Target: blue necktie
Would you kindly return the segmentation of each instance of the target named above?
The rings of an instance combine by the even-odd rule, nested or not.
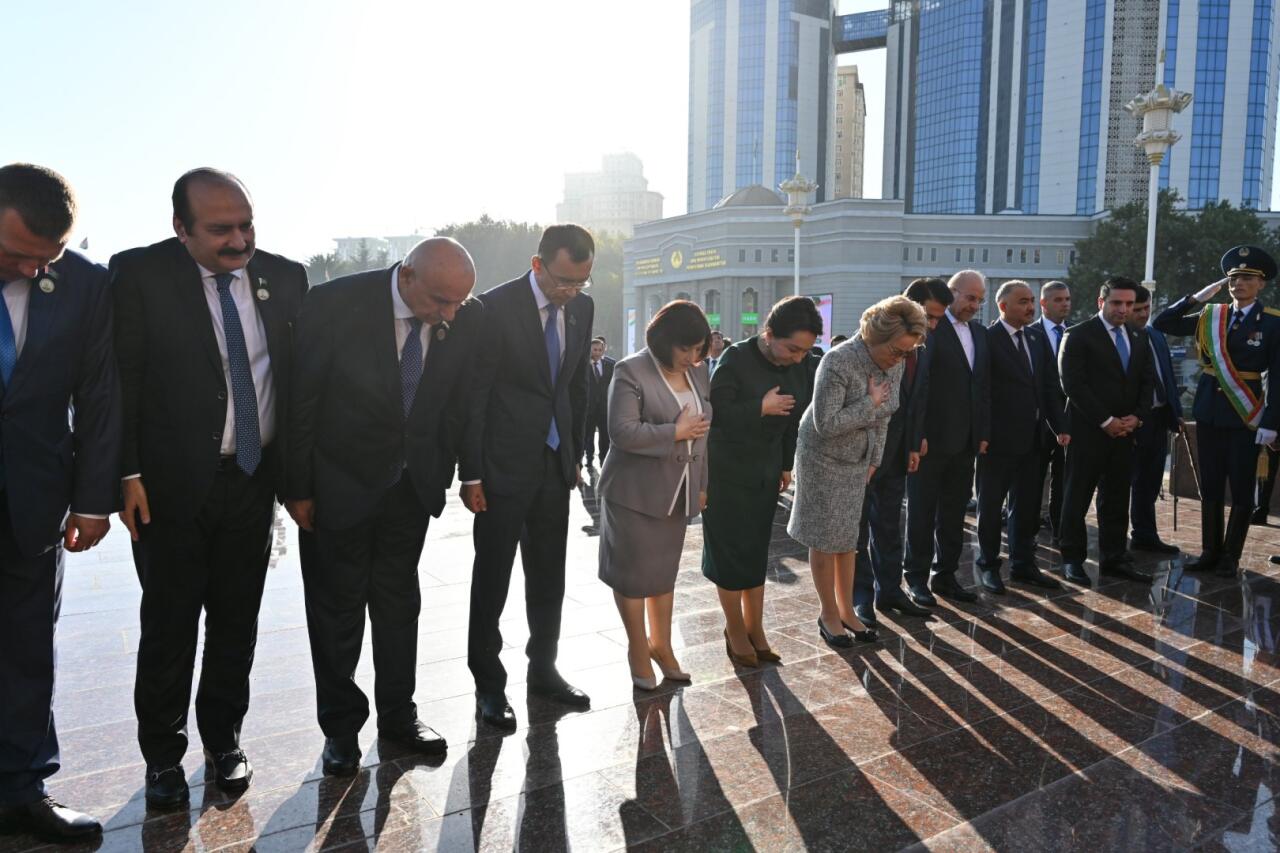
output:
[[[410,331],[402,349],[400,364],[400,370],[403,412],[406,419],[411,411],[423,370],[423,352],[420,332],[423,322],[415,316],[409,319]]]
[[[1062,325],[1056,325],[1053,327],[1055,334],[1055,357],[1060,349],[1063,334],[1065,330]]]
[[[1124,372],[1127,373],[1130,361],[1130,352],[1126,337],[1121,327],[1117,326],[1112,330],[1116,337],[1116,344]]]
[[[229,289],[234,277],[230,272],[214,275],[222,313],[233,404],[237,466],[248,475],[252,475],[260,463],[262,451],[257,399],[242,325],[237,307]]]
[[[544,331],[544,336],[550,372],[553,404],[553,413],[546,444],[553,450],[558,450],[560,442],[554,411],[555,391],[560,363],[560,339],[557,321],[559,306],[553,303],[549,303],[547,309],[547,319]]]
[[[7,389],[17,362],[16,336],[6,301],[3,298],[3,291],[9,282],[0,280],[0,314],[0,377],[3,381],[4,388]]]

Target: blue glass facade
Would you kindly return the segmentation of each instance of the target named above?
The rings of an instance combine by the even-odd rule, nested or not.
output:
[[[1219,199],[1222,125],[1229,29],[1230,0],[1200,0],[1197,34],[1196,68],[1188,193],[1188,206],[1193,210]]]
[[[1088,215],[1095,212],[1097,175],[1101,129],[1100,121],[1102,97],[1103,62],[1105,43],[1106,0],[1087,0],[1085,12],[1085,29],[1079,150],[1076,202],[1076,214]]]
[[[765,66],[766,0],[739,0],[739,12],[737,80],[736,164],[734,189],[761,183],[763,160]]]
[[[776,90],[774,170],[771,186],[775,187],[792,176],[795,165],[795,154],[797,146],[798,120],[797,107],[799,72],[798,62],[799,48],[799,28],[792,16],[793,10],[793,0],[780,0],[778,7],[777,33],[778,47]]]
[[[1253,14],[1247,113],[1245,134],[1244,167],[1241,206],[1257,209],[1266,205],[1261,197],[1263,188],[1263,165],[1267,108],[1268,76],[1270,60],[1273,5],[1272,0],[1255,0]]]
[[[980,211],[986,159],[986,86],[989,50],[985,0],[922,0],[917,20],[918,43],[914,73],[915,129],[911,149],[912,154],[910,210],[921,213],[972,213]]]
[[[1043,114],[1043,96],[1046,26],[1048,0],[1028,0],[1024,13],[1024,45],[1022,74],[1023,84],[1023,116],[1019,149],[1021,153],[1019,192],[1016,206],[1026,214],[1038,213],[1041,139]]]
[[[1166,87],[1173,89],[1175,84],[1178,52],[1177,46],[1180,8],[1180,0],[1168,0],[1166,28],[1165,53],[1166,64],[1163,82]],[[1167,189],[1169,185],[1171,162],[1173,147],[1166,152],[1160,168],[1159,179],[1159,185],[1161,189]]]
[[[693,4],[691,14],[691,32],[695,32],[708,25],[712,26],[707,63],[706,137],[700,140],[690,133],[690,144],[688,176],[688,204],[690,211],[713,206],[725,193],[723,183],[724,109],[725,83],[725,26],[726,0],[701,0]],[[701,145],[705,153],[706,161],[704,198],[694,198],[695,147]],[[695,128],[693,78],[690,74],[690,109],[689,128]],[[696,59],[691,41],[690,56],[690,68],[694,67]]]
[[[887,39],[888,28],[891,22],[890,10],[886,9],[846,15],[836,17],[836,48],[838,52],[862,50],[885,46]]]

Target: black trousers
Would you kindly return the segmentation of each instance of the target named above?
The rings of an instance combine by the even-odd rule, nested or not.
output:
[[[139,541],[133,544],[134,561],[142,585],[141,626],[134,696],[140,747],[148,766],[162,768],[178,764],[188,748],[187,721],[201,610],[205,615],[205,639],[201,675],[195,701],[197,724],[204,747],[217,753],[238,749],[241,725],[249,704],[249,681],[256,645],[257,621],[271,546],[274,496],[267,460],[251,478],[230,462],[223,462],[206,503],[193,519],[172,519],[153,513],[151,523],[142,527]]]
[[[317,524],[313,534],[300,531],[307,622],[316,686],[318,721],[326,737],[356,735],[369,717],[369,701],[354,679],[362,648],[367,611],[371,629],[375,678],[375,702],[380,729],[404,725],[415,721],[416,658],[421,597],[417,570],[430,520],[407,474],[385,492],[373,517],[353,527],[337,531]]]
[[[854,604],[869,605],[894,600],[902,596],[903,558],[902,506],[907,482],[905,467],[901,472],[887,473],[883,468],[878,470],[867,485],[859,528],[854,589]]]
[[[1039,473],[1037,489],[1042,497],[1046,475],[1049,477],[1049,501],[1048,514],[1053,536],[1061,536],[1060,524],[1064,487],[1063,472],[1064,474],[1065,449],[1056,443],[1054,438],[1043,438],[1039,456]]]
[[[1039,475],[1038,449],[1024,455],[990,454],[979,456],[977,462],[978,539],[980,552],[978,565],[986,569],[998,570],[1001,565],[1000,554],[1004,503],[1008,497],[1008,549],[1011,571],[1032,571],[1035,567],[1035,537],[1040,525],[1041,487]]]
[[[1256,443],[1256,433],[1241,424],[1238,428],[1226,428],[1197,423],[1197,446],[1202,500],[1207,503],[1223,504],[1229,484],[1233,510],[1251,511],[1254,504],[1258,455],[1261,449]]]
[[[905,573],[908,585],[921,588],[927,584],[931,566],[937,574],[955,575],[965,540],[965,516],[974,475],[975,457],[971,452],[948,454],[932,451],[921,459],[918,471],[907,479],[907,537]]]
[[[1088,538],[1085,518],[1096,489],[1099,551],[1099,562],[1109,562],[1120,558],[1125,554],[1134,437],[1110,438],[1099,428],[1086,428],[1072,435],[1071,444],[1066,448],[1064,477],[1065,486],[1060,529],[1062,559],[1066,562],[1083,563],[1087,555]]]
[[[1168,455],[1169,439],[1172,417],[1168,406],[1161,406],[1153,409],[1149,419],[1136,431],[1131,482],[1130,520],[1133,541],[1150,543],[1158,539],[1155,506],[1163,480]]]
[[[588,462],[592,461],[593,457],[603,462],[609,450],[610,446],[607,424],[607,413],[602,410],[589,414],[587,421],[587,427],[585,447],[585,455]],[[596,452],[597,444],[596,438],[598,434],[598,453]]]
[[[60,609],[64,561],[63,547],[59,544],[35,558],[22,555],[14,539],[5,496],[0,492],[0,806],[25,804],[42,798],[46,793],[44,781],[60,768],[59,747],[52,708],[55,677],[55,628]]]
[[[498,624],[506,603],[517,544],[520,549],[525,577],[525,603],[530,637],[526,646],[530,673],[548,675],[555,672],[565,580],[565,567],[570,491],[562,475],[558,452],[543,448],[543,475],[539,486],[515,495],[486,494],[488,509],[476,515],[473,531],[475,554],[471,591],[468,642],[468,663],[479,693],[500,693],[505,690],[508,675],[498,656],[503,644]]]

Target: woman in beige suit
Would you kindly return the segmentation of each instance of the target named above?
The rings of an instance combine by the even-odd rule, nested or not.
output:
[[[652,691],[658,685],[650,661],[656,662],[667,680],[688,681],[690,676],[680,670],[671,643],[673,592],[688,522],[705,507],[707,471],[706,437],[711,421],[708,370],[702,362],[710,345],[710,329],[703,311],[693,302],[678,299],[661,308],[646,329],[646,348],[616,363],[608,399],[608,427],[611,445],[597,488],[600,504],[600,578],[611,587],[628,636],[628,659],[635,687]]]

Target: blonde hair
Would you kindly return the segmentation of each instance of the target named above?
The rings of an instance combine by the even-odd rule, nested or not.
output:
[[[921,306],[906,297],[898,295],[884,299],[872,305],[863,312],[860,322],[860,334],[866,345],[877,345],[889,342],[903,335],[910,335],[922,339],[927,331],[927,318]]]

